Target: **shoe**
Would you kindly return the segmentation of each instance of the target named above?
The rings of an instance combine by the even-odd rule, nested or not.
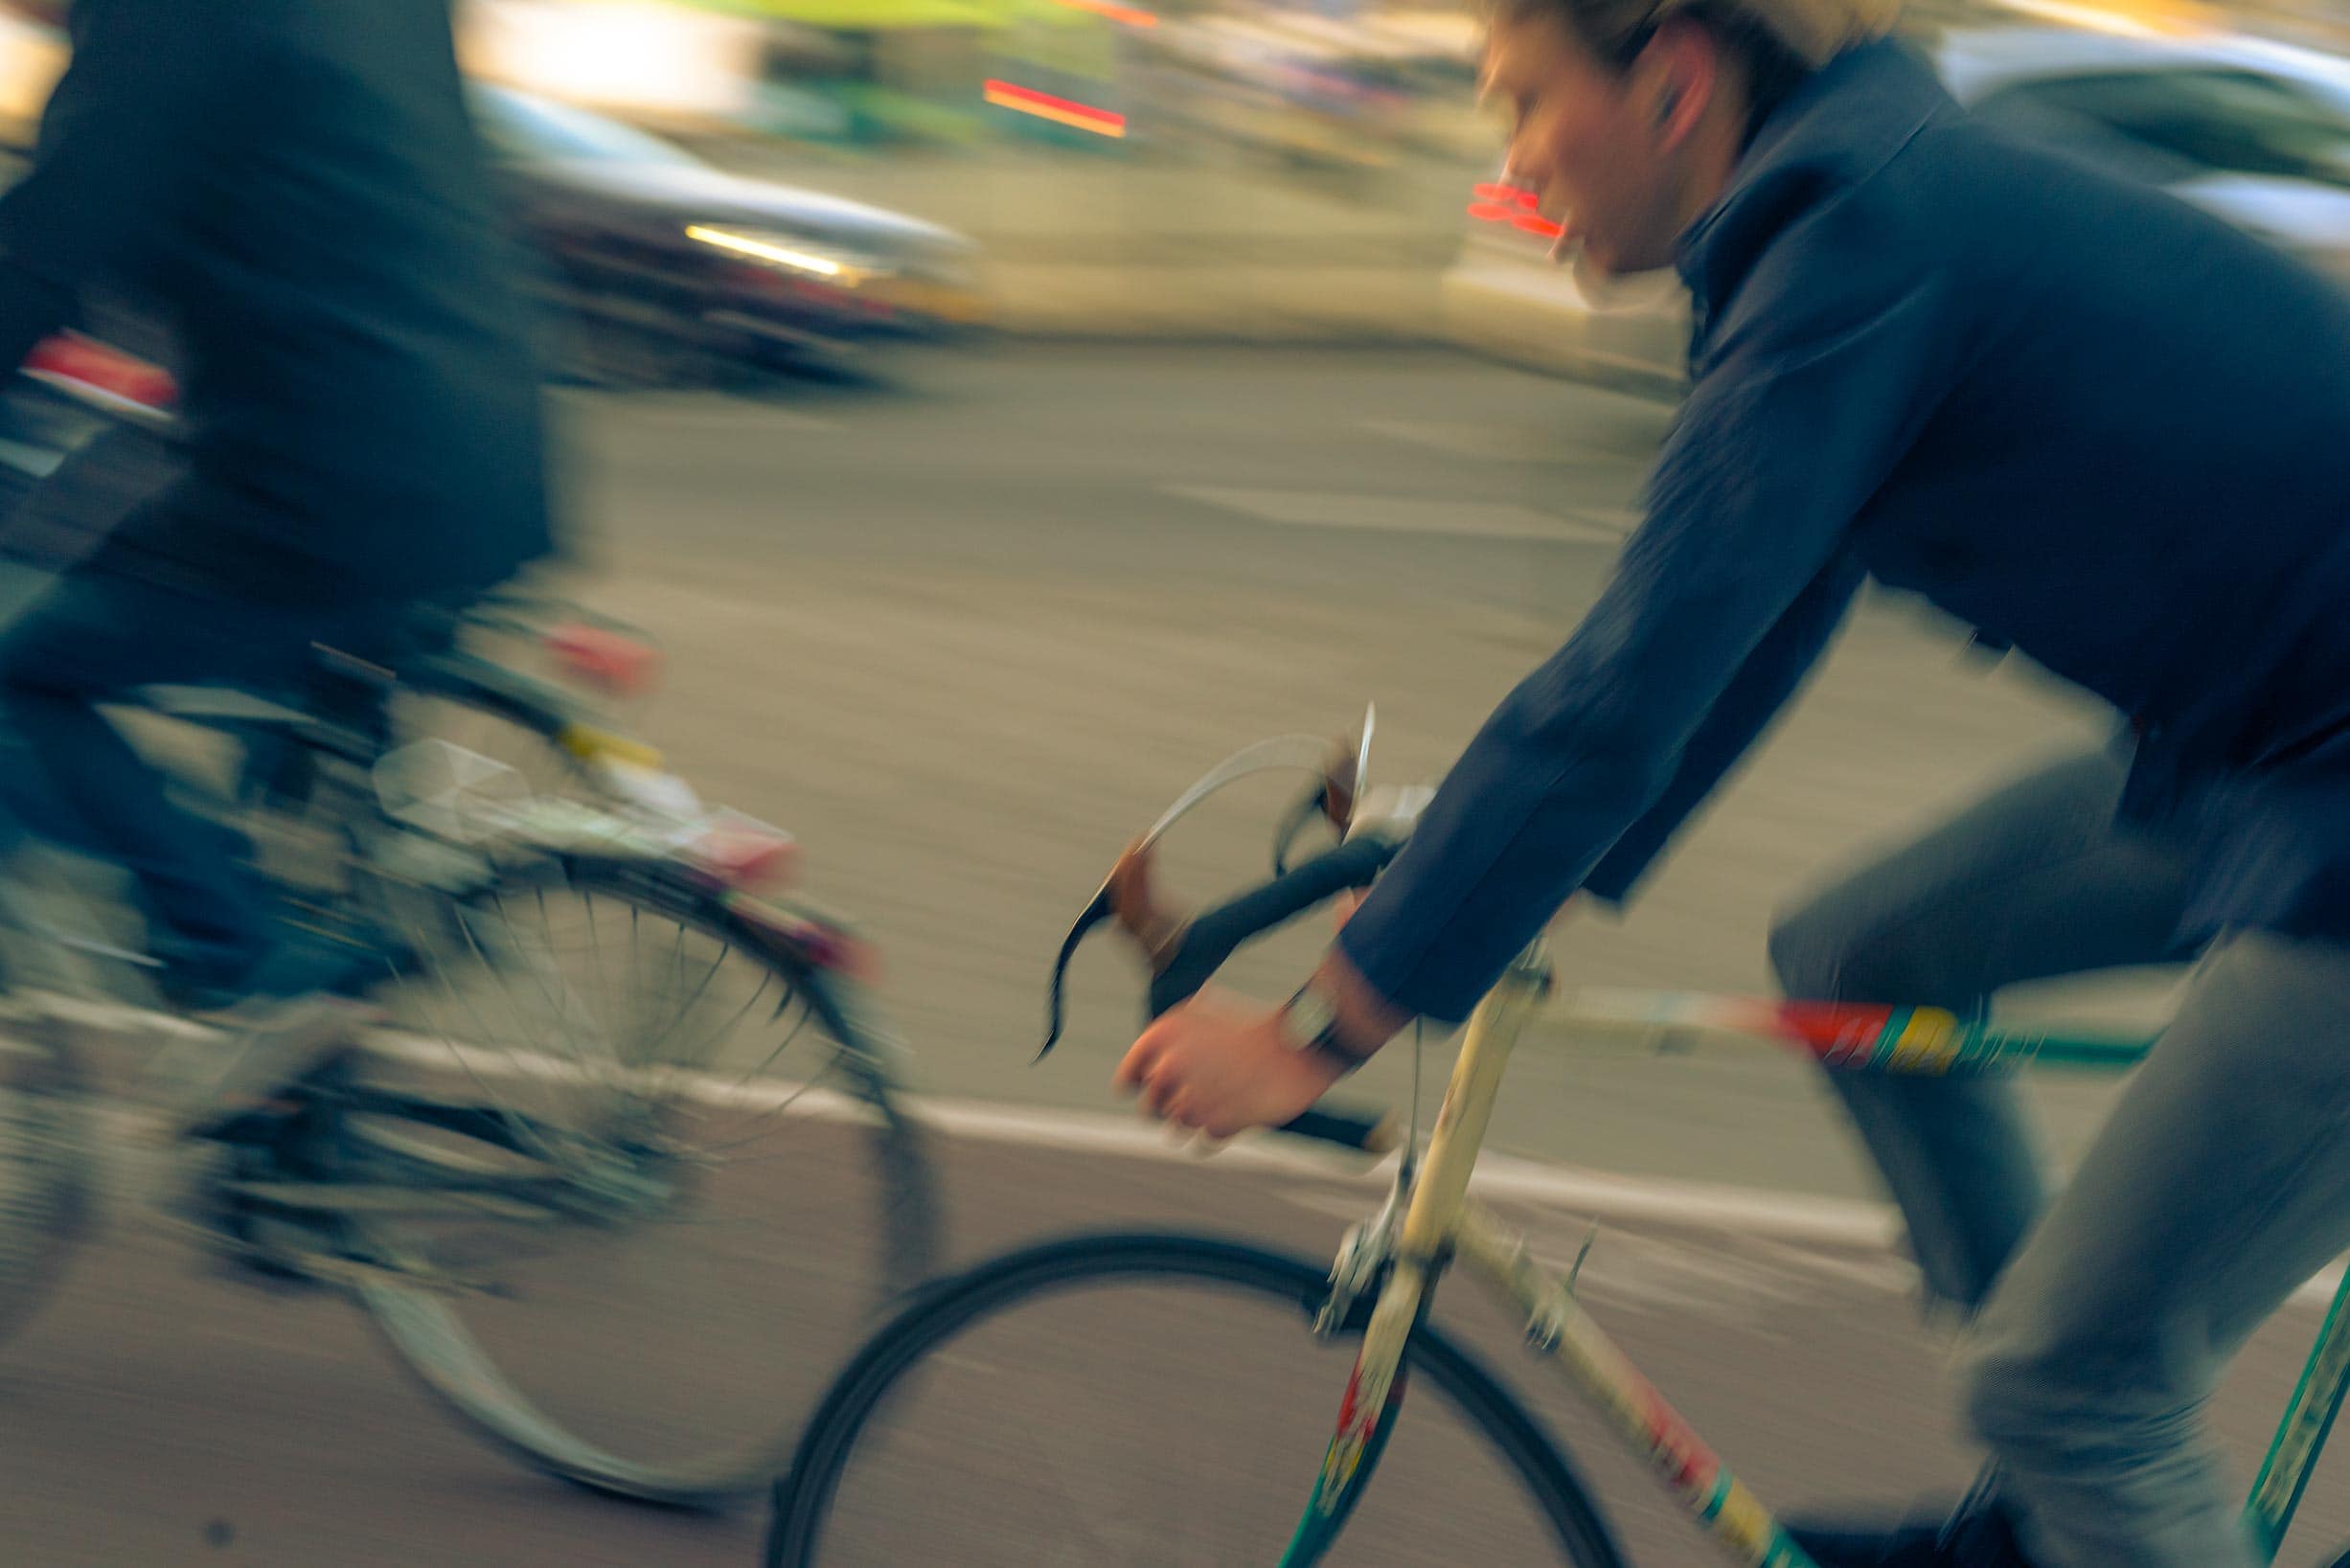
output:
[[[2018,1543],[2011,1519],[2004,1510],[1994,1504],[1968,1509],[1956,1516],[1887,1527],[1856,1527],[1848,1525],[1788,1525],[1787,1534],[1821,1568],[2033,1568]]]

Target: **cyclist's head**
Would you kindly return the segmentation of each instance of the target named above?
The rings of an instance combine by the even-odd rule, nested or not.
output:
[[[1563,219],[1587,259],[1604,271],[1621,272],[1665,265],[1677,234],[1712,204],[1754,127],[1792,88],[1839,51],[1888,32],[1898,0],[1491,0],[1484,89],[1511,120],[1509,173],[1538,191],[1546,215]]]

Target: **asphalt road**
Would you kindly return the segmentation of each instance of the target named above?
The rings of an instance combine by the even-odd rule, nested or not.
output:
[[[943,1148],[958,1257],[1072,1224],[1199,1223],[1322,1255],[1371,1191],[1307,1170],[1145,1159],[1099,1129],[1108,1069],[1135,1023],[1135,969],[1106,947],[1080,960],[1068,1043],[1033,1068],[1048,959],[1120,844],[1210,762],[1266,734],[1342,731],[1376,698],[1384,778],[1433,777],[1497,697],[1562,637],[1603,582],[1665,412],[1441,354],[1099,349],[906,360],[882,384],[787,388],[761,403],[686,396],[571,403],[587,596],[661,638],[670,676],[641,725],[710,796],[797,831],[809,850],[808,893],[859,917],[888,955],[884,995],[950,1130]],[[0,1367],[0,1536],[24,1563],[746,1563],[757,1523],[649,1513],[566,1494],[476,1446],[412,1394],[354,1315],[323,1297],[280,1298],[194,1265],[128,1207]],[[1592,1209],[1608,1220],[1585,1280],[1592,1306],[1766,1498],[1905,1497],[1964,1483],[1967,1462],[1942,1403],[1938,1342],[1915,1323],[1907,1269],[1851,1224],[1874,1193],[1805,1070],[1766,1050],[1723,1045],[1663,1058],[1550,1026],[1518,1057],[1492,1147],[1569,1171],[1511,1190],[1545,1256],[1570,1257]],[[2019,670],[1981,671],[1913,607],[1868,602],[1812,693],[1621,925],[1589,919],[1562,931],[1558,959],[1569,983],[1756,989],[1768,911],[1820,866],[1947,808],[1991,779],[2098,734],[2094,716]],[[1061,1361],[1033,1375],[1017,1349],[964,1364],[991,1419],[884,1498],[885,1560],[961,1562],[1025,1548],[1005,1475],[1084,1474],[1084,1433],[1117,1430],[1236,1362],[1206,1316],[1097,1365],[1084,1331],[1058,1335]],[[757,1372],[787,1428],[858,1326],[832,1296],[761,1305],[684,1286],[654,1330],[690,1349],[707,1331],[702,1384]],[[1170,1430],[1150,1550],[1078,1538],[1023,1560],[1218,1562],[1166,1495],[1221,1475],[1213,1507],[1277,1518],[1316,1453],[1209,1467]],[[1658,1501],[1456,1284],[1446,1307],[1578,1445],[1643,1566],[1704,1561]],[[1200,898],[1257,876],[1280,787],[1240,792],[1170,846],[1173,885]],[[2216,1413],[2247,1472],[2316,1315],[2301,1302],[2263,1339]],[[1408,1504],[1466,1508],[1440,1457],[1399,1476],[1358,1561],[1417,1538]],[[2160,979],[2024,997],[2022,1008],[2147,1017]],[[1246,959],[1234,981],[1268,997],[1296,983],[1320,934],[1299,931]],[[2085,1136],[2107,1089],[2056,1081],[2038,1090],[2060,1149]],[[646,1344],[588,1345],[582,1318],[550,1313],[545,1346],[627,1374]],[[697,1384],[646,1378],[627,1383],[647,1422],[692,1422]],[[1400,1052],[1363,1076],[1365,1094],[1405,1099],[1410,1066]],[[2324,1481],[2311,1506],[2339,1538],[2350,1513]],[[820,1209],[829,1188],[802,1165],[792,1200]],[[1770,1224],[1733,1237],[1731,1193]],[[1504,1534],[1481,1560],[1540,1560]]]
[[[760,1513],[690,1516],[607,1502],[538,1479],[472,1441],[416,1395],[356,1315],[328,1296],[285,1294],[217,1275],[129,1216],[75,1268],[45,1318],[10,1346],[0,1375],[0,1514],[10,1562],[58,1568],[567,1564],[742,1567],[758,1559]],[[959,1343],[849,1480],[835,1529],[839,1563],[1229,1564],[1271,1561],[1313,1475],[1346,1372],[1287,1319],[1198,1297],[1067,1300]],[[1878,1252],[1655,1222],[1602,1228],[1579,1285],[1594,1315],[1766,1501],[1790,1511],[1855,1499],[1898,1508],[1962,1488],[1971,1462],[1945,1406],[1944,1337],[1918,1325],[1907,1268]],[[1201,1228],[1327,1259],[1342,1221],[1367,1213],[1376,1189],[1338,1175],[966,1138],[947,1146],[960,1257],[1077,1225]],[[1420,1390],[1378,1488],[1333,1562],[1550,1562],[1535,1520],[1445,1407]],[[1551,1373],[1517,1347],[1515,1327],[1456,1279],[1437,1311],[1565,1443],[1638,1568],[1692,1568],[1714,1559],[1652,1482]],[[2212,1412],[2242,1478],[2247,1477],[2318,1317],[2308,1302],[2292,1306],[2256,1343]],[[775,1302],[766,1353],[742,1369],[772,1386],[777,1428],[794,1426],[856,1327],[851,1316],[813,1322],[801,1302]],[[627,1388],[645,1426],[691,1422],[698,1405],[684,1391],[633,1376],[638,1340],[583,1341],[579,1318],[544,1312],[542,1352],[605,1352],[595,1387]],[[2286,1563],[2306,1568],[2350,1537],[2350,1493],[2339,1456],[2320,1472]],[[1548,1261],[1566,1261],[1587,1233],[1582,1216],[1528,1197],[1501,1204]],[[763,1306],[680,1292],[664,1344],[734,1328]]]

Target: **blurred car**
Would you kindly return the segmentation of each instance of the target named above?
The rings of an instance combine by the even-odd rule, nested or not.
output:
[[[518,224],[536,246],[563,329],[557,352],[566,368],[590,379],[652,379],[695,358],[770,364],[836,356],[883,340],[937,335],[976,323],[983,315],[975,245],[951,231],[895,212],[719,170],[677,146],[588,111],[508,88],[475,85],[475,119],[509,186]]]
[[[2058,143],[2120,172],[2161,186],[2350,284],[2350,64],[2330,56],[2230,34],[2189,39],[2033,27],[1952,31],[1933,53],[1937,67],[1953,95],[1986,119]],[[1538,217],[1524,193],[1482,184],[1471,212],[1476,222],[1442,285],[1446,323],[1454,339],[1502,357],[1645,394],[1675,397],[1684,390],[1689,305],[1677,278],[1668,272],[1607,282],[1545,261],[1554,227]]]

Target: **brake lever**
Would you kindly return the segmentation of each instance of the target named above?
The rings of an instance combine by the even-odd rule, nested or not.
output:
[[[1052,972],[1048,994],[1045,1036],[1034,1061],[1040,1062],[1054,1049],[1064,1031],[1065,1019],[1064,989],[1066,973],[1074,955],[1085,939],[1113,911],[1111,885],[1107,881],[1079,916],[1061,946]]]
[[[1045,1037],[1035,1059],[1040,1061],[1054,1049],[1065,1029],[1065,974],[1079,947],[1104,920],[1116,917],[1140,944],[1155,977],[1163,972],[1189,924],[1158,907],[1150,886],[1151,858],[1160,837],[1204,800],[1241,779],[1267,771],[1302,770],[1317,775],[1321,781],[1275,851],[1277,875],[1294,834],[1318,810],[1344,833],[1353,815],[1368,746],[1371,716],[1366,713],[1364,731],[1350,754],[1343,746],[1334,757],[1332,741],[1305,735],[1281,736],[1243,748],[1215,766],[1182,793],[1143,836],[1129,845],[1074,922],[1058,952],[1048,989]]]
[[[1120,856],[1099,891],[1079,917],[1062,944],[1056,961],[1048,996],[1047,1036],[1036,1059],[1040,1060],[1055,1045],[1063,1030],[1065,973],[1075,952],[1094,928],[1112,917],[1135,940],[1154,976],[1162,971],[1179,947],[1189,922],[1167,912],[1156,900],[1150,877],[1155,836],[1148,835],[1129,847]]]

